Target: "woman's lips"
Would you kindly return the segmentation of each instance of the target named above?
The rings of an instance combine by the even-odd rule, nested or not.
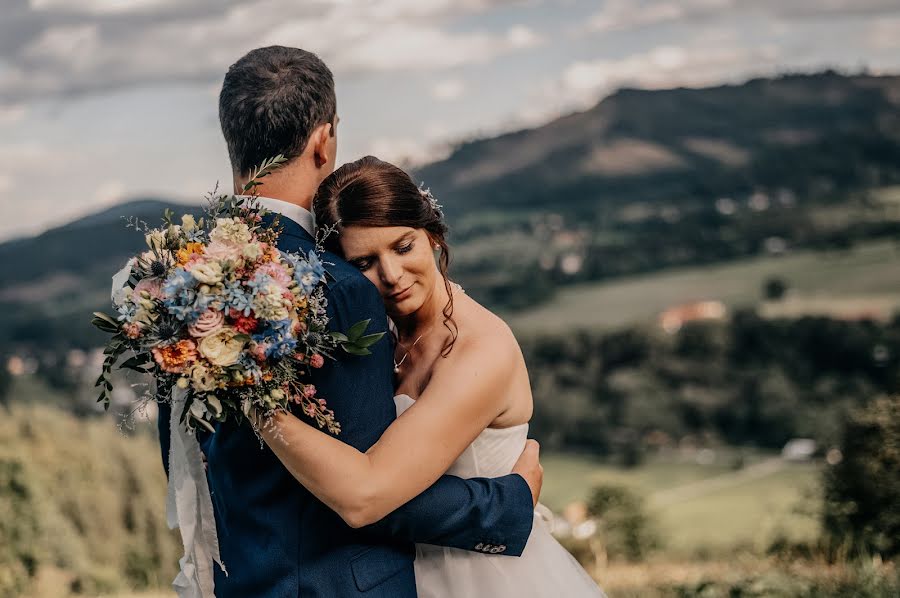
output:
[[[412,284],[410,286],[403,290],[393,294],[389,295],[389,299],[395,302],[399,302],[407,298],[411,295]]]

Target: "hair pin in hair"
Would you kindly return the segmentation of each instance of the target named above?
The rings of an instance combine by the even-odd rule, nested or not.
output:
[[[436,199],[431,192],[430,189],[425,187],[424,182],[420,184],[418,189],[424,200],[426,200],[430,205],[432,209],[436,212],[439,217],[443,218],[442,205],[438,203]]]

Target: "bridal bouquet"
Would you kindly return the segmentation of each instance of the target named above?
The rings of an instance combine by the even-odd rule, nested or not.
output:
[[[198,425],[213,431],[212,422],[245,417],[256,429],[265,417],[296,404],[321,427],[338,434],[341,428],[324,399],[317,397],[315,387],[307,382],[310,368],[320,368],[337,347],[362,355],[381,335],[364,335],[368,321],[353,326],[346,335],[328,331],[324,295],[325,269],[315,250],[305,255],[282,252],[275,248],[279,233],[278,225],[265,226],[261,218],[265,214],[254,194],[255,186],[284,160],[280,157],[264,162],[245,187],[245,196],[211,195],[204,219],[185,214],[177,225],[167,209],[162,227],[152,228],[141,222],[129,223],[145,234],[147,249],[130,259],[113,281],[112,301],[118,316],[95,313],[93,324],[112,335],[105,350],[106,358],[97,385],[101,387],[100,401],[109,407],[112,368],[127,351],[134,354],[119,366],[155,375],[159,388],[172,390],[185,398],[181,422],[191,429]]]

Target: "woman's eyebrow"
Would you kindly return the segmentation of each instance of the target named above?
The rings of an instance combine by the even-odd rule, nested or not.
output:
[[[393,244],[395,246],[401,243],[406,242],[412,239],[415,235],[415,231],[410,231],[395,240]]]

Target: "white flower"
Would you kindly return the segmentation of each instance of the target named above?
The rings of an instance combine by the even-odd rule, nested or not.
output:
[[[253,302],[253,310],[259,318],[267,320],[283,320],[289,318],[288,303],[282,295],[284,289],[274,284],[270,284],[260,290]]]
[[[201,364],[196,364],[191,368],[190,375],[191,386],[198,391],[209,391],[214,390],[217,386],[217,382],[211,371]]]
[[[262,249],[258,243],[252,243],[247,245],[243,247],[242,255],[247,259],[251,261],[257,260],[263,253]]]
[[[250,242],[252,236],[247,225],[239,219],[235,218],[221,218],[216,220],[216,227],[211,231],[210,236],[211,241],[219,241],[226,244],[237,245],[242,245]]]
[[[201,355],[207,359],[211,364],[222,367],[234,365],[238,360],[245,344],[243,340],[236,338],[237,332],[234,328],[226,326],[222,328],[214,334],[206,337],[200,342],[198,349]]]
[[[161,250],[165,245],[165,238],[166,236],[164,231],[158,229],[154,229],[145,235],[145,242],[151,250]]]
[[[185,232],[190,232],[196,228],[196,222],[193,216],[189,214],[182,215],[182,227]]]
[[[217,262],[207,262],[194,265],[189,271],[195,279],[202,283],[212,285],[222,281],[224,276],[222,266]]]

